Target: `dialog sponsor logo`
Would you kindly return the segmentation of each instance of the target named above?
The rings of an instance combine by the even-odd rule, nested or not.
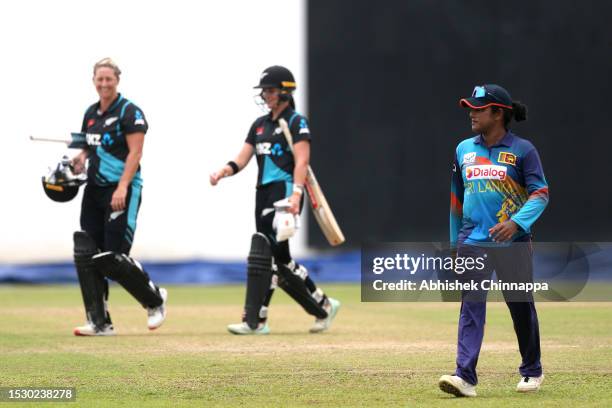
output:
[[[505,166],[491,165],[476,165],[466,168],[466,179],[469,180],[487,179],[494,180],[505,180],[507,171]]]

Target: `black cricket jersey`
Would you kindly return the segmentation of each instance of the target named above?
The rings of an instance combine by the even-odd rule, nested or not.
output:
[[[99,112],[100,103],[98,102],[90,106],[85,113],[81,131],[86,134],[90,150],[89,159],[88,180],[99,186],[106,186],[118,183],[124,171],[125,163],[129,150],[125,136],[128,134],[140,132],[146,133],[148,128],[147,122],[141,109],[130,101],[119,94],[117,98],[110,106],[106,112]],[[133,185],[142,186],[142,180],[139,167],[132,181]]]
[[[259,170],[258,175],[257,187],[276,182],[284,182],[289,185],[293,183],[293,173],[295,164],[293,155],[277,120],[272,120],[272,112],[255,120],[250,129],[245,142],[254,146]],[[301,141],[310,141],[311,137],[307,118],[288,107],[278,117],[284,118],[287,122],[292,135],[294,144]],[[292,191],[288,187],[287,191]]]

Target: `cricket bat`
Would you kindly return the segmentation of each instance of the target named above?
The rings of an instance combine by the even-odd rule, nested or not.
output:
[[[311,167],[312,166],[308,166],[305,185],[313,213],[323,233],[331,246],[336,246],[341,244],[346,240],[336,220],[319,184]],[[279,124],[290,148],[293,154],[293,139],[288,125],[284,118],[279,118]]]
[[[31,141],[41,142],[45,142],[62,143],[66,144],[68,148],[87,148],[90,143],[88,136],[84,133],[79,133],[73,132],[70,139],[69,139],[38,137],[31,136],[29,137]]]

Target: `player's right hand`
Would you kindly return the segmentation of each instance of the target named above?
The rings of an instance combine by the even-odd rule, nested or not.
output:
[[[216,186],[220,179],[224,177],[223,176],[222,173],[218,172],[213,172],[210,176],[209,180],[211,185],[214,186]]]
[[[74,174],[79,174],[83,172],[85,168],[85,162],[87,158],[87,155],[83,153],[80,153],[71,160],[72,170]]]

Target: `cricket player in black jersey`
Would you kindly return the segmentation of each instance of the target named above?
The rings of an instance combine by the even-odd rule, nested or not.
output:
[[[228,325],[228,330],[234,334],[268,334],[267,312],[274,289],[279,286],[284,290],[310,314],[317,318],[310,332],[315,333],[328,329],[340,306],[340,302],[327,296],[313,282],[304,266],[296,263],[291,257],[288,240],[279,237],[280,213],[279,201],[285,199],[284,204],[287,214],[299,215],[303,203],[304,185],[309,162],[311,137],[307,119],[295,111],[295,105],[292,94],[296,87],[293,75],[286,67],[272,66],[263,71],[256,89],[261,89],[261,98],[270,111],[267,115],[257,118],[251,127],[243,147],[235,159],[210,176],[210,182],[214,187],[222,178],[234,175],[246,166],[255,153],[257,159],[258,173],[255,216],[257,233],[252,236],[251,248],[248,259],[246,299],[242,323]],[[293,136],[293,154],[277,122],[281,117],[285,119]],[[274,221],[277,216],[277,229]]]
[[[165,321],[167,291],[155,285],[138,262],[129,257],[136,227],[136,220],[141,200],[142,182],[140,167],[144,138],[148,125],[141,109],[117,92],[121,71],[111,59],[106,58],[95,64],[93,82],[101,100],[86,109],[81,130],[86,133],[89,147],[73,158],[72,163],[75,173],[85,172],[88,159],[87,177],[88,182],[84,192],[81,210],[80,223],[82,231],[74,232],[74,258],[85,307],[87,320],[86,325],[74,328],[74,334],[80,336],[111,335],[115,334],[110,315],[107,310],[108,288],[108,279],[116,280],[148,311],[148,328],[153,331]]]

